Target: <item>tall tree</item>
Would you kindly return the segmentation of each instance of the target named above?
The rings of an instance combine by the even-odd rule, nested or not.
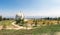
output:
[[[0,16],[0,21],[2,21],[2,16]]]
[[[34,17],[33,21],[35,25],[36,27],[37,25],[37,21]]]

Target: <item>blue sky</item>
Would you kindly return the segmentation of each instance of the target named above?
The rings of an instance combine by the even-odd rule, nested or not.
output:
[[[60,0],[0,0],[0,15],[4,15],[2,16],[7,17],[11,16],[11,17],[16,15],[16,13],[20,12],[20,9],[24,14],[26,16],[42,16],[55,17],[59,17],[60,15]]]

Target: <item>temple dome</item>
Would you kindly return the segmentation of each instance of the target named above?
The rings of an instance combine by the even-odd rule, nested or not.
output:
[[[16,15],[21,16],[23,16],[23,13],[19,13],[21,12],[17,13]]]
[[[16,14],[17,18],[19,18],[23,19],[24,18],[24,14],[20,12]]]

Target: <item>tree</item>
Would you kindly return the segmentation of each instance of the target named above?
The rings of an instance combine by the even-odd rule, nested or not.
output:
[[[0,21],[2,21],[2,16],[0,16]]]
[[[57,20],[60,20],[60,17],[58,17]]]
[[[23,26],[24,22],[24,19],[18,18],[16,18],[16,24],[20,24],[18,25]]]
[[[33,23],[34,21],[35,26],[37,26],[37,21],[34,17]]]
[[[20,23],[21,21],[21,19],[16,19],[16,24]]]
[[[35,22],[35,26],[37,26],[37,19]]]
[[[4,20],[6,20],[5,16],[3,19]]]
[[[49,17],[47,17],[43,19],[48,20],[49,20]]]

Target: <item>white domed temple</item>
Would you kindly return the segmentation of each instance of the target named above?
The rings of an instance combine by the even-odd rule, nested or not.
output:
[[[23,19],[24,18],[24,14],[20,12],[16,14],[17,18],[19,18]]]
[[[16,14],[16,20],[21,19],[25,19],[23,20],[26,21],[28,20],[23,18],[25,17],[24,16],[24,13],[20,12]]]

